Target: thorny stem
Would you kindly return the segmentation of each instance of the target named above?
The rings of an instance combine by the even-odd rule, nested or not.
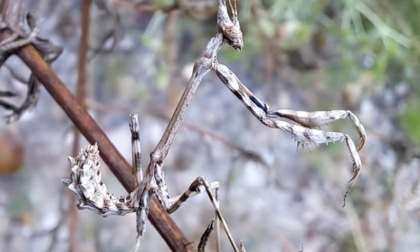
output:
[[[46,89],[68,116],[80,131],[91,144],[97,142],[101,152],[101,156],[104,161],[110,168],[127,191],[132,191],[134,188],[131,179],[131,167],[118,151],[94,120],[77,102],[73,96],[56,74],[44,60],[32,45],[28,45],[15,52],[39,79]],[[173,251],[193,251],[192,247],[181,231],[156,200],[152,199],[150,207],[149,218],[152,223]],[[20,11],[21,0],[2,0],[3,8],[1,11],[3,18],[9,25],[12,24],[11,20],[21,20]],[[0,34],[0,40],[6,39],[12,35],[9,30],[3,30]]]

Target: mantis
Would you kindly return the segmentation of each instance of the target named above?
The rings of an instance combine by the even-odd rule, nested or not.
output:
[[[366,132],[359,120],[351,111],[345,110],[319,111],[311,112],[282,109],[278,110],[270,110],[269,106],[253,94],[228,67],[218,62],[217,54],[221,47],[226,43],[239,52],[243,47],[243,40],[238,19],[236,3],[229,2],[233,18],[229,16],[225,0],[218,0],[218,12],[217,17],[218,33],[209,40],[200,57],[196,60],[191,77],[161,139],[154,149],[150,154],[150,162],[143,173],[141,162],[141,153],[138,118],[138,114],[131,114],[130,119],[130,127],[132,142],[133,183],[137,186],[128,196],[116,197],[110,193],[102,182],[99,170],[99,151],[96,144],[90,145],[81,151],[79,155],[74,158],[69,158],[71,166],[71,172],[70,179],[62,180],[63,185],[75,193],[79,201],[78,208],[83,209],[89,209],[103,216],[114,215],[124,215],[135,211],[137,218],[137,236],[131,251],[137,251],[140,247],[142,238],[145,232],[150,200],[153,194],[168,213],[174,212],[189,198],[201,192],[206,192],[214,208],[217,219],[222,225],[234,251],[245,251],[245,246],[236,244],[230,232],[227,224],[219,208],[217,200],[211,190],[219,188],[219,182],[210,182],[202,176],[197,177],[183,194],[177,197],[170,198],[164,177],[164,162],[177,132],[182,123],[187,110],[204,76],[211,71],[216,73],[219,78],[253,115],[265,126],[286,131],[300,145],[304,146],[325,144],[337,142],[345,142],[353,164],[353,176],[350,180],[350,185],[343,200],[354,185],[361,173],[362,165],[358,152],[363,146],[366,140]],[[346,133],[318,130],[318,126],[349,117],[359,134],[359,141],[357,146]],[[213,228],[214,219],[204,233],[198,246],[198,251],[204,251],[208,239]]]

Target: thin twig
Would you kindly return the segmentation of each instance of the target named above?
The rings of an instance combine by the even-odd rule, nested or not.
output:
[[[81,10],[82,14],[81,27],[81,34],[79,46],[78,78],[76,88],[76,98],[81,106],[86,108],[85,100],[86,98],[86,86],[87,64],[88,42],[90,23],[90,12],[91,0],[83,1]],[[72,194],[68,194],[70,199],[69,224],[70,229],[69,248],[69,252],[74,252],[78,251],[77,231],[78,227],[78,221],[77,200]],[[72,151],[72,156],[76,156],[80,148],[80,133],[76,127],[74,127],[74,139]]]

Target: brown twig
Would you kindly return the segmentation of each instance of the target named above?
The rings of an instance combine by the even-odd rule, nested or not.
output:
[[[31,70],[39,79],[46,89],[68,116],[79,130],[91,144],[97,142],[101,152],[101,156],[104,161],[110,168],[126,190],[131,191],[134,189],[131,179],[131,167],[118,151],[94,120],[76,100],[64,84],[32,45],[29,45],[17,50],[16,54]],[[181,231],[166,212],[165,212],[157,201],[153,199],[150,206],[149,219],[169,246],[174,251],[193,251],[192,247],[186,239]],[[3,17],[10,26],[10,20],[20,20],[20,13],[18,8],[21,4],[21,0],[17,0],[11,1],[7,0],[3,0],[2,11]],[[10,31],[5,30],[0,33],[0,40],[6,39],[12,35]]]
[[[87,67],[88,39],[90,24],[90,12],[91,0],[87,0],[82,2],[82,7],[81,34],[79,46],[78,76],[76,90],[76,98],[82,107],[86,108],[85,100],[86,98],[86,83]],[[77,204],[77,199],[73,195],[69,194],[70,202],[69,209],[70,207],[69,216],[70,237],[69,240],[69,251],[74,252],[78,251],[77,240],[78,219]],[[76,127],[74,127],[74,139],[72,151],[72,156],[76,156],[80,148],[80,133]]]

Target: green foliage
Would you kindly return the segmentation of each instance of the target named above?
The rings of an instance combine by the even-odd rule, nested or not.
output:
[[[15,216],[19,216],[25,213],[30,212],[32,206],[28,193],[24,191],[20,191],[22,192],[19,192],[18,196],[14,197],[14,199],[10,205],[11,211]]]
[[[418,95],[417,97],[411,100],[407,105],[404,110],[401,114],[399,118],[399,122],[401,126],[408,136],[409,136],[415,141],[420,144],[420,126],[419,128],[420,122],[420,98]]]
[[[257,1],[251,1],[241,4],[240,17],[247,49],[241,54],[242,59],[247,58],[251,60],[258,56],[262,48],[268,48],[272,54],[267,56],[286,55],[293,50],[298,50],[305,46],[313,46],[317,35],[321,34],[324,38],[333,40],[333,44],[326,44],[323,51],[328,53],[329,57],[323,65],[323,78],[331,93],[339,93],[335,89],[339,89],[350,82],[360,80],[360,76],[370,76],[372,83],[395,85],[402,82],[409,84],[414,90],[407,105],[398,119],[401,126],[408,136],[420,144],[420,88],[417,83],[420,82],[420,36],[420,16],[417,12],[420,8],[420,0],[408,1],[378,0],[343,0],[331,1],[299,0],[295,1],[277,0],[263,0],[261,4]],[[317,77],[309,71],[297,74],[299,84],[309,86],[313,84],[313,79]]]
[[[174,1],[172,0],[152,0],[152,4],[158,8],[161,8],[162,7],[171,5]]]
[[[338,251],[347,252],[353,252],[358,251],[353,237],[352,235],[346,235],[339,241],[338,248],[339,246]]]
[[[156,70],[157,70],[157,75],[156,85],[159,89],[163,89],[167,88],[169,80],[169,74],[167,65],[160,65],[162,66],[158,66]]]
[[[105,77],[105,81],[106,80],[104,84],[106,87],[106,89],[111,91],[112,92],[116,92],[118,89],[119,78],[121,77],[121,72],[122,72],[127,68],[126,63],[126,62],[119,61],[114,64],[110,66],[105,69],[98,69],[98,71],[102,72],[101,75],[102,73]]]
[[[297,49],[314,39],[317,32],[337,39],[338,55],[334,55],[334,61],[331,65],[332,69],[328,73],[336,76],[326,76],[336,83],[344,83],[355,79],[362,73],[369,72],[377,80],[386,80],[390,78],[396,82],[403,80],[413,82],[420,80],[420,75],[414,70],[420,67],[417,59],[420,57],[420,45],[417,32],[420,28],[420,17],[417,12],[420,6],[420,0],[399,2],[388,0],[341,0],[335,1],[325,0],[321,1],[309,0],[288,1],[284,0],[266,0],[259,4],[254,2],[241,3],[240,18],[246,34],[245,41],[252,40],[251,44],[260,44],[261,46],[269,40],[277,41],[277,54],[284,53],[289,50]],[[243,56],[247,57],[248,50],[245,50]],[[340,81],[336,81],[337,77],[341,77]],[[331,48],[325,48],[326,52]]]

